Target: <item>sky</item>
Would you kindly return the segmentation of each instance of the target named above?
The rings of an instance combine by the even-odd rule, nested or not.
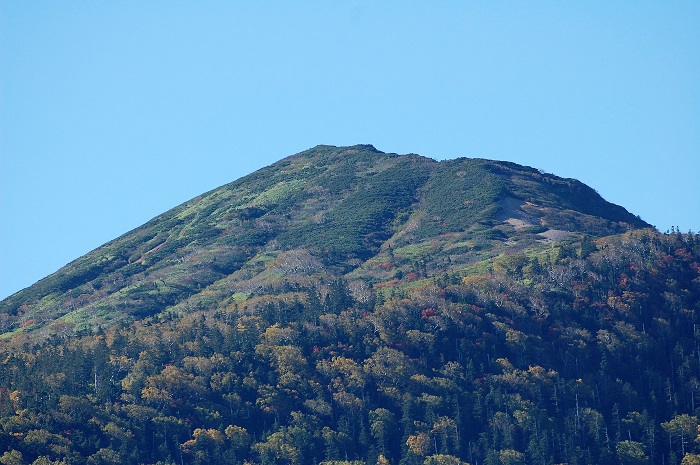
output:
[[[596,189],[606,200],[623,206],[663,232],[673,227],[700,232],[700,3],[696,1],[444,1],[430,2],[352,1],[121,1],[117,2],[0,0],[0,300],[28,286],[73,260],[191,198],[239,178],[284,157],[321,144],[336,145],[372,144],[384,152],[416,153],[436,159],[475,157],[512,161],[564,177],[576,178]]]

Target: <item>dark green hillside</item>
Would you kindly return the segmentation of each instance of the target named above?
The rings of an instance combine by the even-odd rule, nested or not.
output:
[[[589,186],[510,163],[466,158],[439,162],[415,155],[386,154],[364,144],[351,147],[317,146],[186,202],[75,261],[31,287],[0,302],[0,463],[53,464],[379,464],[678,464],[700,459],[697,427],[700,423],[698,320],[700,308],[700,238],[693,234],[660,234],[621,207],[606,202]]]
[[[418,199],[418,189],[424,184],[430,173],[433,164],[416,157],[401,157],[395,159],[389,167],[381,171],[364,173],[360,177],[355,173],[357,161],[343,163],[338,177],[345,176],[353,177],[351,183],[323,181],[323,185],[331,195],[345,190],[350,191],[344,198],[330,209],[317,221],[306,222],[299,226],[290,228],[281,238],[283,245],[290,248],[309,247],[319,250],[330,250],[340,254],[344,254],[366,259],[377,253],[382,244],[393,234],[392,227],[399,213],[408,213],[410,208]]]
[[[488,161],[474,159],[459,159],[442,162],[434,171],[433,175],[426,187],[421,211],[423,218],[416,235],[420,237],[433,237],[444,233],[464,231],[465,229],[476,228],[491,221],[499,208],[499,199],[503,193],[505,181],[502,177],[492,173]]]

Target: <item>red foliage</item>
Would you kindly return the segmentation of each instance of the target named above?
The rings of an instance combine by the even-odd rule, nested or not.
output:
[[[628,277],[627,276],[623,274],[620,278],[619,281],[619,286],[623,288],[627,287],[628,279]]]
[[[424,310],[423,309],[421,318],[425,320],[429,319],[437,315],[437,311],[433,308],[428,308]]]
[[[374,287],[377,288],[381,288],[394,286],[400,283],[398,279],[393,279],[391,280],[386,282],[380,283],[375,284]]]
[[[678,249],[674,252],[677,257],[682,259],[688,261],[692,259],[692,255],[688,250],[684,249]]]

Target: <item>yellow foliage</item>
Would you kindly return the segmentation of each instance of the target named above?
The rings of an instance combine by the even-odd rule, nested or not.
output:
[[[418,434],[409,436],[406,442],[406,444],[411,452],[422,457],[426,456],[429,452],[431,447],[431,441],[429,436],[426,433],[420,432]]]
[[[681,463],[681,465],[700,465],[700,455],[697,454],[687,453],[684,457]]]
[[[469,287],[481,287],[491,279],[489,275],[480,274],[478,275],[473,275],[467,276],[462,279],[462,285]]]
[[[456,457],[451,455],[443,454],[436,454],[428,457],[423,461],[424,465],[470,465],[467,463],[462,461]]]

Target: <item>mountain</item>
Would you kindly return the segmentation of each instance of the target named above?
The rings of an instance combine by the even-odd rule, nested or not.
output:
[[[699,387],[700,237],[694,234],[661,234],[620,206],[608,203],[587,185],[512,163],[468,158],[438,161],[416,155],[386,154],[368,145],[348,147],[319,146],[287,158],[175,208],[69,264],[38,283],[0,302],[0,463],[65,464],[319,464],[591,464],[698,463]]]
[[[298,265],[339,276],[352,272],[372,285],[389,279],[393,274],[413,272],[417,262],[427,274],[457,271],[469,264],[508,251],[520,250],[539,242],[586,236],[599,237],[649,225],[625,210],[602,199],[594,190],[574,179],[564,179],[511,163],[465,158],[440,162],[416,155],[384,154],[368,144],[351,147],[320,146],[287,158],[179,206],[73,262],[52,275],[0,303],[0,313],[7,315],[0,329],[6,337],[17,332],[39,331],[50,335],[52,326],[74,325],[81,332],[123,320],[138,319],[170,309],[210,307],[212,299],[225,306],[232,297],[245,300],[256,293],[257,280],[265,279],[265,267],[292,254]],[[390,253],[404,260],[387,273],[375,264],[388,261]]]

